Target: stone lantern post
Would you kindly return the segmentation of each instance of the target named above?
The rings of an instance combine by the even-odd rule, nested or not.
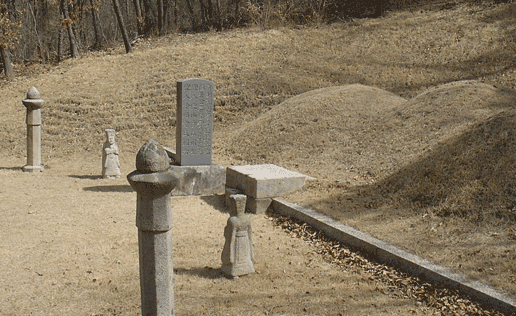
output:
[[[137,193],[136,227],[138,227],[141,303],[142,315],[163,316],[169,316],[174,315],[173,267],[172,258],[172,220],[171,197],[170,193],[176,185],[177,179],[169,170],[169,158],[163,147],[154,140],[149,140],[139,151],[136,158],[136,165],[137,169],[127,176],[129,183]]]
[[[31,87],[27,93],[27,98],[22,101],[27,110],[26,114],[27,134],[27,164],[21,169],[25,172],[41,172],[44,168],[41,162],[41,125],[42,121],[41,116],[41,108],[45,100],[40,99],[40,93],[35,87]]]

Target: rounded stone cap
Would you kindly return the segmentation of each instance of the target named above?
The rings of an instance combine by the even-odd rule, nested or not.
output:
[[[161,172],[165,171],[169,169],[169,158],[164,148],[157,142],[151,139],[147,143],[142,146],[137,154],[136,159],[136,168],[139,172],[144,174],[151,173]]]
[[[39,91],[34,87],[32,87],[28,90],[26,99],[22,100],[22,102],[28,109],[32,110],[41,108],[44,102],[45,101],[40,98],[40,94]]]
[[[27,98],[25,99],[40,99],[40,94],[38,90],[34,87],[34,86],[30,88],[27,93]]]

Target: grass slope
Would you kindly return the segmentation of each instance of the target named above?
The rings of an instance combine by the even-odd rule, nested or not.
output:
[[[444,10],[410,10],[390,12],[383,18],[296,29],[283,28],[265,31],[252,29],[193,35],[178,35],[139,43],[133,54],[125,55],[122,48],[67,61],[58,66],[42,66],[29,69],[31,74],[1,85],[0,146],[2,156],[17,156],[22,164],[25,151],[24,108],[20,102],[32,84],[38,88],[46,102],[43,112],[43,164],[57,169],[61,160],[99,159],[104,128],[115,128],[122,155],[122,165],[131,166],[138,148],[150,137],[170,146],[175,142],[175,81],[191,77],[203,77],[216,83],[214,160],[224,165],[263,162],[275,163],[317,176],[318,180],[292,199],[307,204],[368,232],[491,284],[516,296],[516,270],[513,266],[514,232],[510,226],[513,222],[513,114],[515,78],[516,22],[516,4],[485,4],[463,3]],[[468,255],[476,245],[482,245],[480,254]]]

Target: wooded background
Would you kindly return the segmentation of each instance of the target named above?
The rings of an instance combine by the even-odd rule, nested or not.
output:
[[[0,69],[9,80],[14,76],[11,63],[59,62],[66,58],[75,58],[85,51],[102,49],[123,39],[127,53],[131,51],[131,43],[141,37],[158,36],[173,32],[199,32],[211,30],[219,31],[225,29],[250,25],[258,25],[264,28],[288,24],[300,24],[329,22],[350,17],[381,16],[388,5],[393,5],[386,0],[199,0],[0,0]]]

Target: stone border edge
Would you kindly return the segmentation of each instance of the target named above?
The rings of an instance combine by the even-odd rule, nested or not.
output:
[[[298,219],[320,230],[329,236],[370,256],[378,261],[398,268],[404,272],[424,280],[431,281],[437,285],[457,290],[469,296],[482,305],[512,315],[516,314],[516,301],[479,282],[468,282],[460,275],[449,271],[444,267],[433,264],[426,260],[343,224],[332,218],[307,208],[275,197],[272,202],[272,206],[275,212]]]

